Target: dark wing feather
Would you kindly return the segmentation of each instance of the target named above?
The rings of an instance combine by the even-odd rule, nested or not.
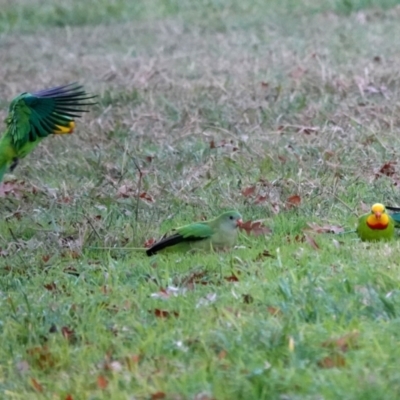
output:
[[[76,83],[51,88],[31,93],[25,93],[14,99],[10,106],[10,111],[7,120],[14,143],[18,149],[29,141],[31,142],[57,132],[59,126],[68,128],[71,122],[76,118],[81,117],[82,113],[89,111],[85,107],[97,104],[91,100],[96,97],[85,92],[82,86]]]
[[[175,234],[167,237],[161,240],[145,251],[148,256],[150,256],[155,254],[159,251],[177,244],[185,242],[192,242],[205,239],[203,238],[205,237],[191,236],[182,236],[181,234],[177,233]]]
[[[385,207],[386,209],[391,211],[400,212],[400,207],[386,206]]]

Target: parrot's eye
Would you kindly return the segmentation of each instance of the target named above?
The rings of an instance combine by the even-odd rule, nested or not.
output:
[[[234,219],[233,216],[228,217],[232,220]]]

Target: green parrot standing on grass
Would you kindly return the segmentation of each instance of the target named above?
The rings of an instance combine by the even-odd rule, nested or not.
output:
[[[40,142],[44,138],[51,134],[69,134],[73,132],[75,125],[74,118],[80,117],[82,113],[89,111],[80,107],[95,105],[97,103],[91,101],[95,96],[87,94],[84,90],[82,86],[76,83],[55,87],[32,93],[23,93],[13,99],[9,107],[9,113],[5,120],[6,126],[6,130],[0,140],[0,183],[9,167],[12,171],[16,166],[19,159],[24,157],[34,149]]]
[[[151,256],[161,251],[175,251],[206,250],[229,248],[234,246],[237,238],[238,227],[242,224],[242,218],[239,212],[235,211],[228,211],[223,213],[214,219],[207,221],[197,222],[177,228],[173,234],[162,239],[146,250],[146,255]]]
[[[366,241],[371,241],[390,240],[394,238],[395,234],[395,225],[396,225],[394,217],[400,221],[400,214],[396,215],[390,215],[386,212],[386,208],[383,204],[377,203],[371,207],[371,212],[363,215],[359,219],[356,231],[361,240]]]

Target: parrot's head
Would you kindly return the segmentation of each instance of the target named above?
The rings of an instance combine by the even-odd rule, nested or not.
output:
[[[370,228],[375,229],[386,229],[389,223],[389,217],[387,213],[386,214],[386,209],[384,205],[380,203],[375,203],[371,208],[371,214],[367,219],[367,223]]]
[[[386,209],[384,205],[380,203],[376,203],[372,206],[371,210],[371,214],[373,214],[377,220],[381,219],[382,215],[386,213]]]
[[[221,222],[222,227],[223,225],[223,229],[230,230],[235,229],[240,226],[241,226],[242,222],[242,217],[240,213],[236,211],[229,211],[224,213],[220,216]]]

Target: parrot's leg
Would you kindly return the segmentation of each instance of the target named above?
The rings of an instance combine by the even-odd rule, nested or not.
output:
[[[10,166],[10,170],[11,172],[17,167],[19,159],[18,161],[18,158],[14,158],[11,165]]]

